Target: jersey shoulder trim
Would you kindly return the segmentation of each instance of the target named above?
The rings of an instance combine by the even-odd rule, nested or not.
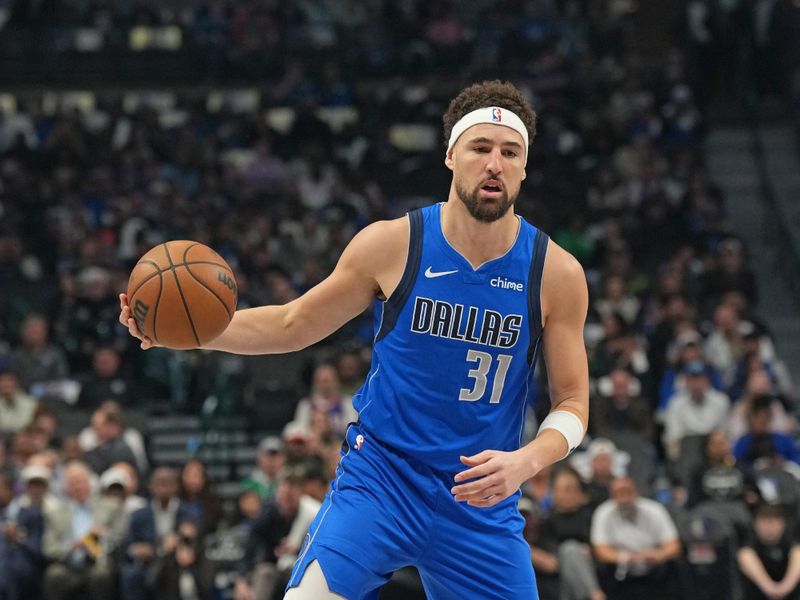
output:
[[[376,343],[388,334],[393,328],[402,310],[410,295],[415,283],[421,261],[423,236],[424,238],[422,209],[416,209],[408,213],[410,229],[410,233],[408,254],[404,271],[396,289],[384,304],[380,328],[375,338]]]

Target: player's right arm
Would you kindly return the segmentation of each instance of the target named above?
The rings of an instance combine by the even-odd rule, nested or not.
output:
[[[202,348],[248,355],[282,353],[300,350],[323,339],[360,314],[378,297],[388,297],[397,285],[402,275],[408,250],[409,225],[406,217],[400,219],[373,223],[357,234],[345,249],[331,275],[300,297],[284,305],[263,306],[236,311],[230,324],[222,334]],[[125,294],[120,294],[121,307],[120,322],[128,327],[131,334],[142,340],[142,349],[153,347],[153,342],[139,331],[133,318]]]

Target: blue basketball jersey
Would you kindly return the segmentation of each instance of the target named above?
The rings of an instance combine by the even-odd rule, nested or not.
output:
[[[520,447],[527,398],[532,386],[533,371],[542,333],[540,290],[548,237],[519,216],[518,236],[507,253],[475,268],[446,241],[441,228],[441,203],[410,212],[410,244],[406,266],[399,285],[386,301],[375,303],[375,340],[370,374],[353,400],[363,428],[379,441],[439,471],[454,474],[466,468],[458,459],[488,449],[511,451]]]

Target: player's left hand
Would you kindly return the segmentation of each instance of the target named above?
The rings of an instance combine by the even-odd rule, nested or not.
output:
[[[456,475],[454,479],[457,485],[451,489],[457,502],[467,502],[470,506],[482,507],[489,507],[498,503],[516,492],[524,481],[530,478],[535,474],[530,460],[519,451],[507,452],[492,450],[486,450],[473,456],[460,456],[461,462],[470,467]],[[459,484],[469,480],[473,480],[467,483]]]

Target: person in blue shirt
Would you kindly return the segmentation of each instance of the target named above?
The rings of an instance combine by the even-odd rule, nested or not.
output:
[[[749,467],[758,459],[780,457],[785,460],[800,464],[800,450],[793,438],[785,434],[769,432],[769,425],[772,418],[772,404],[774,397],[767,395],[762,395],[753,399],[749,416],[749,431],[735,442],[733,453],[737,461]]]
[[[237,311],[226,331],[204,348],[243,354],[292,352],[318,342],[373,305],[376,314],[372,364],[365,383],[353,399],[359,422],[349,425],[336,476],[300,552],[286,592],[286,599],[378,598],[379,589],[399,567],[417,566],[428,598],[537,598],[535,578],[517,504],[521,484],[580,445],[588,418],[588,370],[583,333],[588,304],[587,280],[577,260],[513,211],[526,171],[529,141],[535,136],[536,114],[518,89],[505,82],[489,81],[467,87],[452,100],[443,118],[447,143],[444,164],[453,174],[447,201],[412,211],[403,218],[370,224],[352,239],[329,277],[291,303]],[[546,358],[551,407],[534,440],[522,446],[525,409],[539,350]],[[154,344],[137,329],[124,293],[120,295],[120,320],[147,350]]]

